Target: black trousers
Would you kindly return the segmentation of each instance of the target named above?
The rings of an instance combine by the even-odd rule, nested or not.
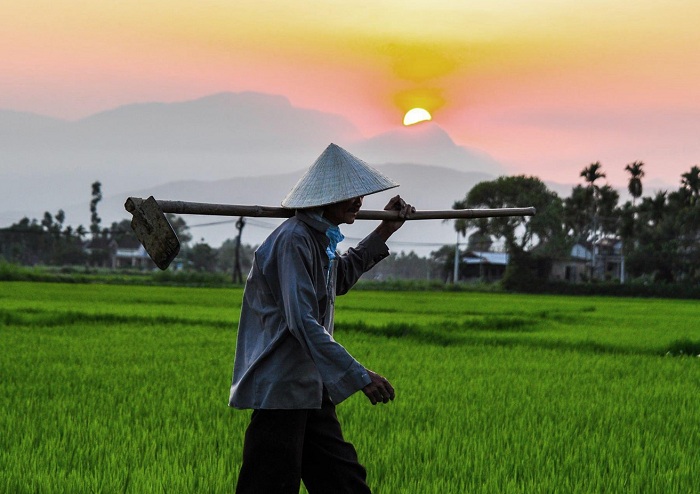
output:
[[[333,404],[324,392],[322,409],[284,410],[254,410],[245,437],[243,461],[238,480],[236,493],[241,494],[298,494],[301,480],[311,494],[371,493],[366,481],[366,470],[359,464],[356,451],[352,444],[344,440]]]

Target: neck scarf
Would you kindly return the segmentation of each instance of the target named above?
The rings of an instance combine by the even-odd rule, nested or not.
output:
[[[310,211],[309,214],[314,218],[324,223],[327,227],[325,234],[329,239],[330,243],[326,250],[329,260],[335,259],[337,255],[336,253],[337,245],[344,240],[344,236],[340,231],[339,227],[331,223],[325,218],[322,215],[320,211]]]
[[[343,241],[344,237],[337,225],[333,225],[328,227],[325,233],[328,238],[329,238],[330,242],[329,246],[326,248],[326,252],[330,260],[336,259],[336,252],[337,244]]]

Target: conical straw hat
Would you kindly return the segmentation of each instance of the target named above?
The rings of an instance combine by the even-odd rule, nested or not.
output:
[[[396,187],[399,185],[360,159],[335,144],[330,144],[309,169],[300,179],[281,203],[282,207],[293,209],[309,208],[322,206],[361,196],[372,194]]]

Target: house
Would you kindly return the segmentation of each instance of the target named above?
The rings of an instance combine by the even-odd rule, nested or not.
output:
[[[110,267],[113,269],[125,268],[142,269],[153,269],[155,265],[139,241],[133,236],[128,235],[118,240],[111,238],[98,237],[87,242],[84,248],[86,252],[90,257],[92,265],[103,267]]]
[[[490,282],[502,279],[509,261],[509,255],[506,253],[496,252],[468,251],[463,254],[461,259],[462,265],[460,272],[460,278],[469,281],[485,281]]]
[[[569,257],[555,260],[552,265],[550,279],[557,281],[565,281],[575,283],[584,282],[592,279],[609,281],[624,279],[624,259],[622,255],[622,243],[619,239],[611,238],[604,238],[592,243],[587,242],[575,244],[571,249]]]
[[[590,278],[591,262],[593,255],[589,246],[577,242],[572,248],[570,252],[569,257],[561,259],[555,259],[552,264],[550,275],[550,279],[556,281],[565,281],[573,283],[577,283],[585,281]]]
[[[594,278],[607,281],[614,280],[624,280],[624,258],[622,254],[622,241],[617,238],[604,238],[595,243],[595,256],[593,265],[594,271]]]
[[[153,269],[155,265],[149,256],[145,249],[137,239],[128,235],[118,242],[114,242],[111,256],[113,269],[125,268],[148,269]]]

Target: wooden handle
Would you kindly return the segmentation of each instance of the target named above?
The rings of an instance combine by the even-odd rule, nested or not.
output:
[[[157,200],[158,205],[164,213],[224,216],[235,216],[281,218],[288,218],[294,215],[296,210],[278,207],[250,205],[234,205],[192,202],[164,200]],[[495,217],[524,216],[532,216],[536,214],[535,207],[526,207],[522,208],[471,209],[451,210],[433,210],[415,211],[405,218],[406,220],[453,219],[465,219]],[[360,220],[399,220],[398,211],[372,210],[360,210],[356,218]],[[126,209],[131,212],[144,200],[140,198],[129,197],[125,205]]]

